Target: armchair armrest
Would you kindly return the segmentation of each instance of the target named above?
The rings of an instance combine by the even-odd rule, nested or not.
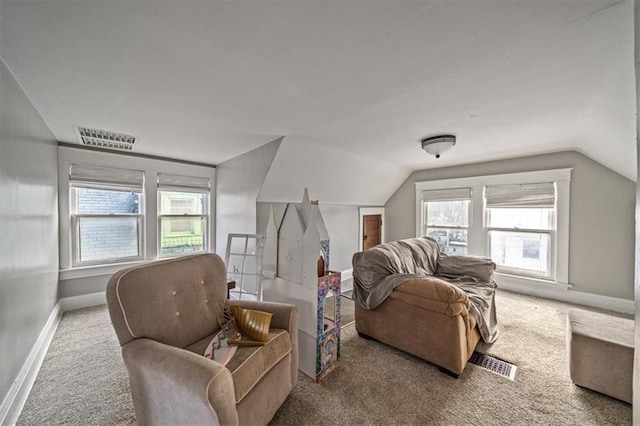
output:
[[[442,254],[438,261],[436,275],[447,277],[469,276],[484,282],[494,282],[494,272],[496,265],[491,259],[484,257],[464,255],[450,255]]]
[[[297,306],[290,304],[272,302],[258,301],[244,301],[230,300],[226,303],[231,306],[239,306],[248,309],[252,309],[272,313],[271,328],[283,329],[289,331],[291,346],[291,373],[292,385],[294,388],[298,377],[298,365],[299,361],[298,352],[298,338],[299,316]]]
[[[441,279],[429,276],[427,277],[410,279],[397,286],[391,296],[396,299],[400,300],[413,305],[449,316],[454,316],[466,313],[469,309],[469,298],[460,288]]]
[[[154,424],[165,424],[168,418],[180,424],[212,424],[237,425],[239,421],[237,414],[233,380],[229,370],[217,362],[180,348],[170,346],[150,339],[140,338],[125,344],[122,348],[123,358],[129,373],[132,395],[135,400],[136,420],[139,425]]]

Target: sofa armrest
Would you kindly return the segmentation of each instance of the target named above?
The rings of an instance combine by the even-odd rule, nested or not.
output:
[[[248,309],[259,310],[273,314],[270,327],[274,328],[287,330],[289,332],[291,345],[291,355],[292,359],[291,372],[292,385],[294,388],[298,378],[298,365],[299,361],[298,352],[298,338],[299,316],[297,306],[290,304],[272,302],[258,301],[244,301],[230,300],[226,303],[231,306],[239,306]]]
[[[469,308],[469,299],[465,292],[456,286],[436,277],[423,277],[410,279],[397,286],[392,293],[391,297],[419,307],[443,314],[449,316],[456,316],[468,312]]]
[[[484,282],[493,282],[496,265],[491,259],[484,257],[465,255],[450,255],[442,254],[439,258],[437,268],[436,275],[446,277],[470,276]]]
[[[122,348],[123,358],[129,374],[132,395],[135,400],[136,420],[139,425],[154,424],[165,424],[169,418],[177,424],[214,424],[235,425],[239,422],[237,414],[233,380],[229,370],[217,362],[180,348],[170,346],[150,339],[140,338],[125,344]]]

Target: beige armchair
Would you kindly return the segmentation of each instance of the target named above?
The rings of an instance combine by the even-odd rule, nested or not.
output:
[[[204,357],[206,347],[219,327],[216,316],[216,305],[225,301],[227,293],[226,268],[220,257],[214,254],[202,254],[154,262],[120,271],[111,278],[107,286],[107,299],[110,316],[121,346],[125,365],[128,371],[137,423],[141,425],[154,424],[215,424],[226,425],[249,424],[267,424],[284,401],[296,383],[298,374],[298,314],[296,306],[276,303],[235,301],[230,303],[273,313],[268,343],[263,346],[240,347],[226,366]]]

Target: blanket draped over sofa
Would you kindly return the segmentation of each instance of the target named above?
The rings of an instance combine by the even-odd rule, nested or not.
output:
[[[412,279],[428,277],[434,277],[456,286],[465,292],[470,302],[470,312],[476,320],[482,339],[488,343],[493,343],[498,338],[498,331],[494,298],[496,285],[493,276],[495,264],[488,259],[484,262],[478,262],[478,257],[441,254],[438,244],[432,238],[417,238],[390,242],[354,255],[354,300],[364,309],[371,310],[380,305],[392,292],[394,288]]]

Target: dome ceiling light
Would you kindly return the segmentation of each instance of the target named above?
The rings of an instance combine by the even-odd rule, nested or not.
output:
[[[444,153],[453,147],[456,143],[456,135],[439,135],[437,136],[429,137],[421,140],[422,149],[429,154],[433,155],[437,158],[440,158],[440,155]]]

